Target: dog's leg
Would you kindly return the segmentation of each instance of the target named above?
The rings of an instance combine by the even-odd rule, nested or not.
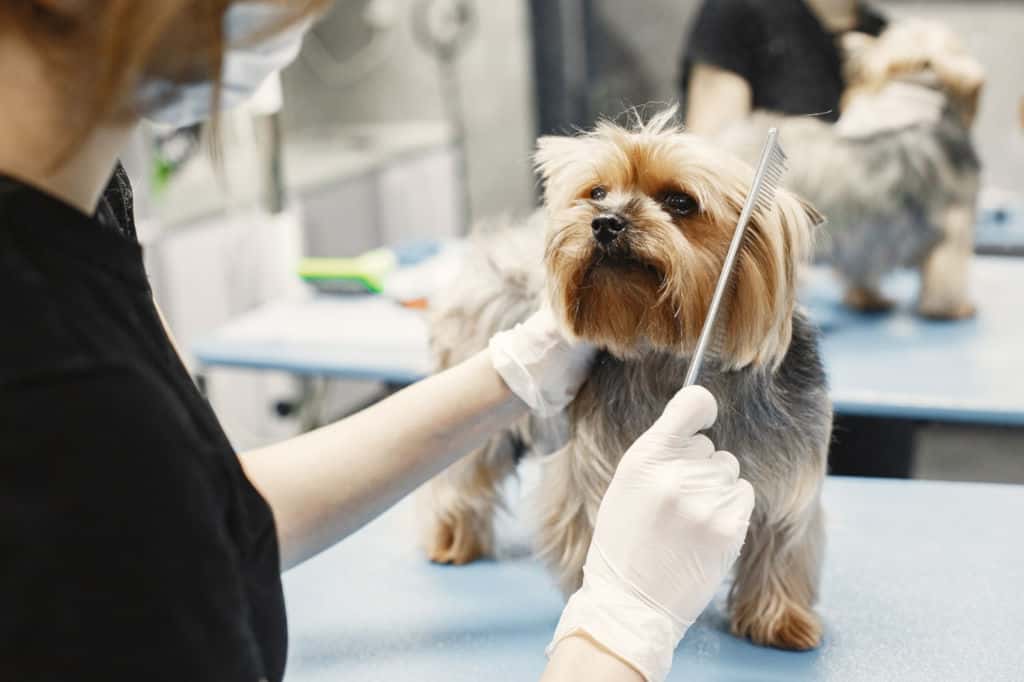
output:
[[[816,600],[824,543],[823,514],[819,499],[820,481],[808,476],[805,491],[792,496],[785,504],[789,509],[771,509],[756,511],[738,561],[736,578],[729,596],[732,613],[731,625],[734,635],[748,637],[758,644],[793,650],[806,650],[818,646],[821,635],[821,622],[811,607]]]
[[[886,312],[893,308],[894,302],[882,295],[877,286],[867,285],[857,285],[849,284],[846,289],[843,300],[846,306],[864,313],[873,313]]]
[[[568,597],[578,589],[582,582],[582,570],[593,534],[593,525],[600,499],[587,494],[578,481],[578,472],[574,471],[574,458],[579,457],[578,444],[574,442],[552,455],[544,464],[544,469],[537,495],[539,510],[539,527],[537,533],[537,553],[547,564],[555,576],[564,595]]]
[[[948,207],[939,216],[946,237],[926,258],[921,267],[921,290],[917,310],[922,316],[938,319],[960,319],[972,317],[977,310],[968,297],[968,272],[973,252],[973,231],[975,215],[974,207],[968,204]]]
[[[505,434],[454,464],[428,484],[424,489],[433,513],[427,525],[425,544],[430,561],[446,564],[464,564],[494,553],[493,518],[500,499],[499,485],[516,467],[516,447],[511,435]]]

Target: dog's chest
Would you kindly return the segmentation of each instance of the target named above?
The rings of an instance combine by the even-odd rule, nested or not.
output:
[[[668,402],[683,386],[689,359],[665,354],[656,354],[637,360],[621,360],[603,353],[597,360],[588,381],[581,390],[570,412],[571,430],[573,437],[586,439],[602,451],[603,457],[620,456],[661,415]],[[714,362],[709,360],[706,364],[701,383],[713,393],[719,404],[718,421],[708,433],[720,448],[745,448],[750,441],[751,422],[774,421],[777,415],[770,415],[764,403],[771,390],[752,374],[744,371],[726,373],[715,371]]]
[[[622,451],[653,424],[671,398],[683,385],[688,360],[667,355],[655,355],[637,360],[621,360],[603,352],[596,361],[590,377],[574,403],[571,415],[575,432],[583,432],[599,437],[602,442],[612,443]]]

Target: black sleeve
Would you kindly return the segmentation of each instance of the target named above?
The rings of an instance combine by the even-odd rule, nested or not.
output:
[[[759,25],[756,14],[746,0],[704,0],[690,31],[685,52],[682,77],[683,91],[685,93],[689,83],[690,72],[696,63],[706,63],[736,73],[751,83],[753,76],[752,61],[755,47],[758,41],[757,32]]]
[[[115,681],[204,681],[257,680],[264,676],[249,628],[238,560],[225,519],[223,474],[186,439],[185,415],[174,413],[175,400],[161,398],[162,386],[127,370],[93,371],[0,389],[0,681],[49,682],[88,679]]]
[[[870,6],[862,5],[860,13],[859,25],[857,30],[874,36],[878,36],[888,27],[888,21],[885,15],[874,8]]]

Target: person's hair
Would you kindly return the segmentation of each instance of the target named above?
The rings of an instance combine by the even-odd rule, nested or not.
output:
[[[137,113],[137,88],[145,78],[154,77],[173,83],[207,79],[218,82],[225,46],[222,18],[234,2],[269,2],[283,7],[287,12],[281,22],[264,30],[271,35],[306,16],[323,11],[331,0],[4,0],[0,5],[0,34],[14,30],[25,36],[51,61],[53,77],[74,104],[75,118],[69,131],[72,146],[103,123]],[[219,88],[214,87],[215,99]]]

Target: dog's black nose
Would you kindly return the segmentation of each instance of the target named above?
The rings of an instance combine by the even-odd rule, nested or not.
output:
[[[592,220],[592,228],[595,239],[601,244],[606,245],[614,241],[626,228],[628,224],[626,220],[618,215],[605,213],[599,215]]]

